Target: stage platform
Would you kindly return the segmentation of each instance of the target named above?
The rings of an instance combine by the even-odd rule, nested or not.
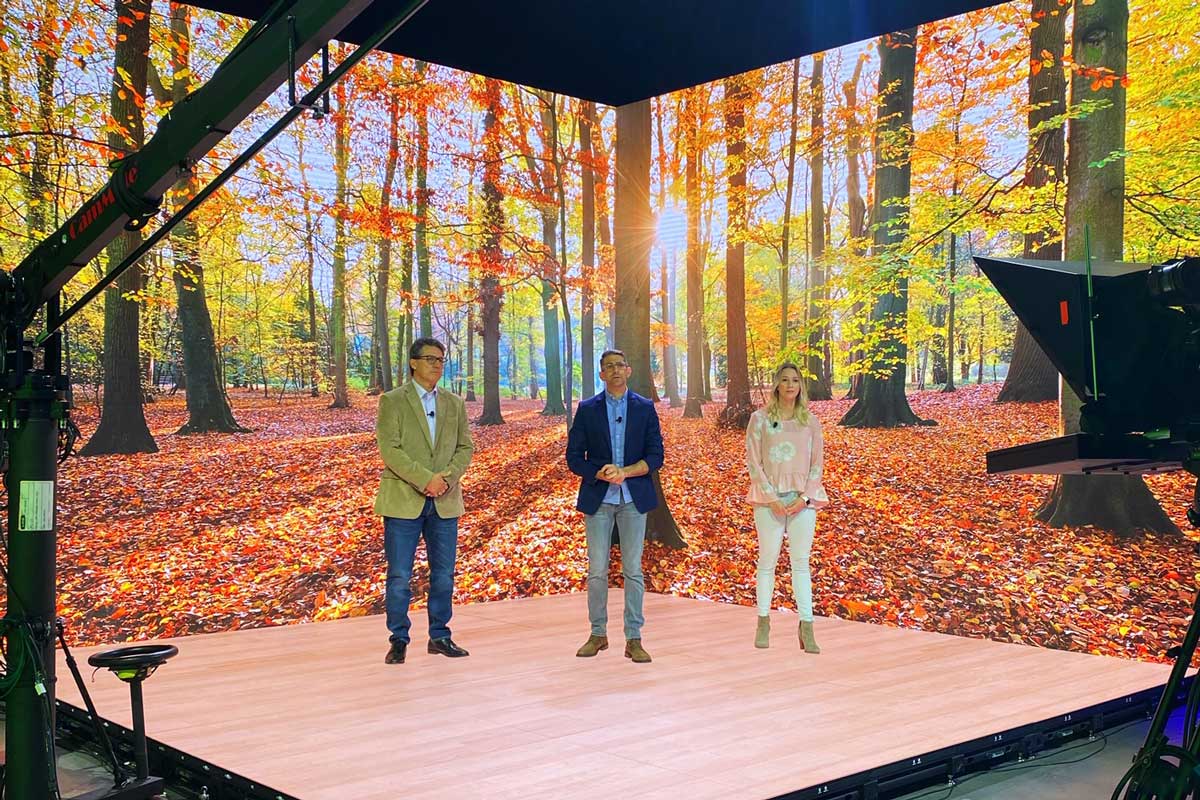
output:
[[[827,619],[815,623],[822,655],[805,655],[796,643],[796,615],[775,613],[770,649],[753,648],[755,609],[647,593],[644,643],[655,662],[639,666],[622,657],[621,590],[613,589],[610,603],[610,649],[589,660],[573,656],[588,634],[585,594],[502,601],[456,608],[452,629],[471,657],[456,660],[426,654],[423,634],[413,641],[406,665],[384,665],[388,636],[381,616],[174,639],[181,652],[145,684],[147,726],[151,738],[282,793],[306,800],[422,798],[710,798],[755,800],[771,798],[1151,689],[1166,683],[1167,666]],[[102,717],[130,725],[127,688],[105,671],[87,679]],[[64,663],[59,664],[59,699],[81,705]],[[414,633],[426,629],[424,612],[414,613]],[[95,648],[74,652],[81,665]]]

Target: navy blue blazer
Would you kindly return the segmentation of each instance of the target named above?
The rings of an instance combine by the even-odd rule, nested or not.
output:
[[[568,435],[566,458],[570,470],[581,477],[576,508],[586,514],[593,514],[599,509],[610,486],[609,482],[596,478],[597,472],[607,464],[614,463],[605,395],[604,391],[581,402]],[[648,399],[628,390],[625,426],[624,465],[628,466],[644,459],[650,470],[646,475],[627,478],[624,482],[638,511],[645,514],[658,505],[651,475],[661,468],[665,456],[659,419],[654,404]]]

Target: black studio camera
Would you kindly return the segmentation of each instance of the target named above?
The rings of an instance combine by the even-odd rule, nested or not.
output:
[[[1082,402],[1080,433],[987,453],[989,473],[1130,474],[1184,469],[1200,475],[1200,258],[1182,258],[1159,265],[1038,261],[978,257],[974,259]]]

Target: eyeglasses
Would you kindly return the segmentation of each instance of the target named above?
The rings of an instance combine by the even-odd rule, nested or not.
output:
[[[630,365],[624,362],[610,362],[607,364],[601,365],[601,370],[617,370],[626,368]]]
[[[420,356],[413,360],[422,360],[431,365],[435,365],[439,366],[444,364],[446,360],[444,357],[428,355],[424,356]]]

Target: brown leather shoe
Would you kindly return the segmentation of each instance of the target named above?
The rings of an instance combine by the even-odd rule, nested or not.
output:
[[[630,658],[635,663],[648,663],[652,660],[650,656],[642,646],[640,639],[631,639],[626,642],[624,654],[626,658]]]
[[[597,655],[599,651],[608,649],[608,641],[606,636],[590,635],[588,639],[579,649],[576,654],[577,657],[593,657]]]

